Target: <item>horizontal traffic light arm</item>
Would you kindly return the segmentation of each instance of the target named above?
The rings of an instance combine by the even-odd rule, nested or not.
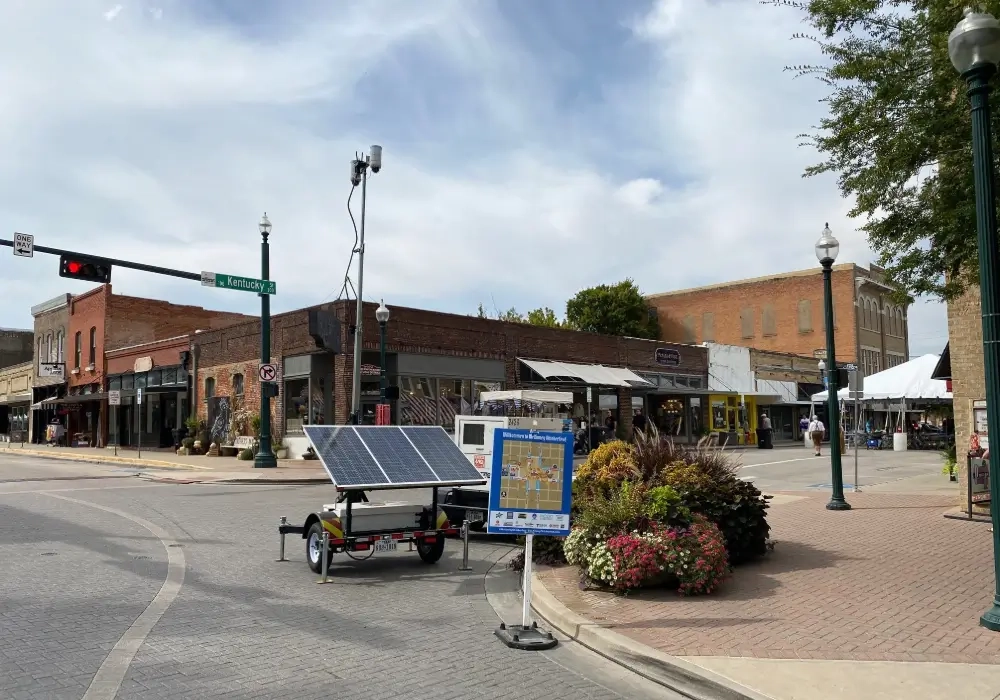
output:
[[[201,281],[201,274],[122,260],[38,245],[33,245],[33,251],[60,256],[74,257],[99,264],[127,268],[150,273],[192,280]],[[0,246],[13,247],[13,240],[0,239]]]

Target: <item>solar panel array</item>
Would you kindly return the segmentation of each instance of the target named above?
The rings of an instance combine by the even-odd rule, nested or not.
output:
[[[484,484],[485,480],[442,427],[434,426],[350,426],[304,426],[305,433],[331,479],[339,489],[376,489],[423,486],[451,486]]]

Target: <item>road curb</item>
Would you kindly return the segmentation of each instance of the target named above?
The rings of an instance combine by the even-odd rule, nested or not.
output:
[[[217,484],[248,485],[328,485],[332,482],[327,478],[303,479],[245,479],[237,478],[233,479],[193,478],[173,478],[155,474],[140,473],[135,475],[144,480],[160,483],[168,484],[172,483],[185,485],[192,484],[204,484],[208,485]]]
[[[42,457],[50,459],[96,464],[116,464],[182,471],[209,471],[213,468],[190,465],[183,465],[171,462],[112,456],[69,455],[62,453],[12,448],[3,449],[3,453]]]
[[[694,700],[770,700],[774,699],[682,659],[668,655],[601,626],[571,611],[550,593],[537,574],[532,576],[532,607],[537,614],[568,637],[598,654],[647,679]]]

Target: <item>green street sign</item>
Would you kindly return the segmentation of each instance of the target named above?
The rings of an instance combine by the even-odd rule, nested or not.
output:
[[[253,278],[202,271],[201,276],[201,282],[203,286],[244,291],[260,294],[276,295],[276,282],[271,280],[262,280]]]

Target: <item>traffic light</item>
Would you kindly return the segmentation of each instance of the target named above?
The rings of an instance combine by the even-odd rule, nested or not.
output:
[[[73,256],[63,255],[60,259],[60,276],[87,282],[109,283],[111,276],[111,265],[97,260],[80,256]]]

